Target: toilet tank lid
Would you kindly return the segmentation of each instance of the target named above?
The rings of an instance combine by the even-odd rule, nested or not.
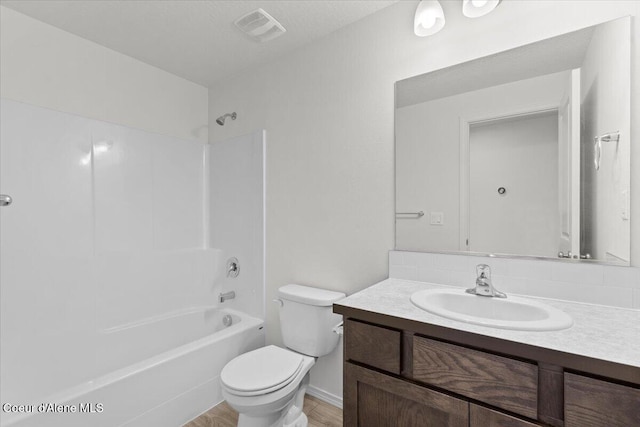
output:
[[[338,301],[346,297],[345,293],[332,291],[306,286],[294,284],[289,284],[279,288],[278,292],[280,298],[305,304],[316,306],[329,306]]]

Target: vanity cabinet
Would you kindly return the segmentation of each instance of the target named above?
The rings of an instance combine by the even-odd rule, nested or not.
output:
[[[571,364],[550,363],[544,352],[532,353],[535,357],[525,358],[517,345],[511,354],[498,341],[470,333],[460,334],[450,329],[443,331],[428,325],[421,327],[390,318],[389,322],[371,322],[364,313],[364,320],[338,308],[333,310],[345,315],[344,370],[344,426],[382,427],[429,426],[514,427],[551,426],[556,427],[640,427],[640,381],[625,384],[625,379],[610,380],[603,378],[595,379],[599,372],[577,372]],[[550,359],[561,362],[563,355],[552,355]]]

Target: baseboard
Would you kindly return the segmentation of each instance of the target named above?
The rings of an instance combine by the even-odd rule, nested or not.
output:
[[[341,409],[343,408],[343,398],[311,385],[309,385],[307,389],[307,394],[308,394],[323,401],[328,403]]]

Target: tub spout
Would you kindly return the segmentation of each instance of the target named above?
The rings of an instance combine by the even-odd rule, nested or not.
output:
[[[219,302],[222,303],[229,299],[234,299],[235,297],[235,291],[229,291],[231,292],[221,293],[219,295]]]

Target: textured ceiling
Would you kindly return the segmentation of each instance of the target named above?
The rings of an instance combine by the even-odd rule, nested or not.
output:
[[[109,0],[19,0],[2,0],[0,4],[62,29],[200,84],[209,86],[246,68],[270,61],[394,3],[399,0],[354,1],[346,0],[290,0],[286,1],[140,0],[115,1]],[[236,29],[233,23],[239,17],[260,7],[264,9],[282,24],[288,32],[276,39],[265,43],[256,43]]]

